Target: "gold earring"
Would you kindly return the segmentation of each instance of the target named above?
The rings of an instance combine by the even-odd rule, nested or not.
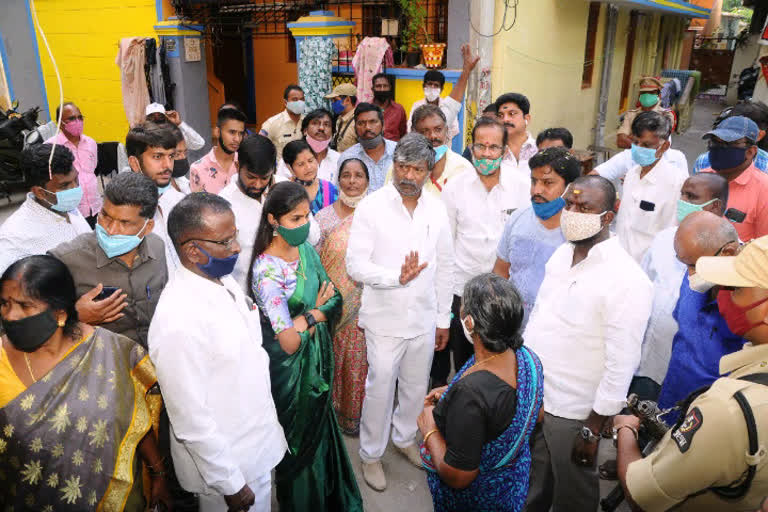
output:
[[[57,323],[58,327],[64,327],[66,322],[66,320],[64,319],[59,319]]]

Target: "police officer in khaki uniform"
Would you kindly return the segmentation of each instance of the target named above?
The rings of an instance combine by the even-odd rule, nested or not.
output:
[[[655,111],[663,113],[669,117],[674,131],[676,121],[675,117],[671,110],[665,109],[661,107],[661,94],[662,85],[660,81],[654,77],[647,76],[641,78],[638,99],[642,108],[630,109],[625,113],[622,124],[617,133],[617,147],[626,149],[630,148],[632,143],[631,135],[632,135],[631,127],[634,120],[638,114],[644,111]]]
[[[352,83],[342,83],[334,88],[331,93],[325,96],[326,99],[332,100],[332,108],[337,117],[336,124],[336,128],[332,144],[337,152],[341,153],[353,146],[358,142],[354,124],[354,111],[357,101],[357,89]]]
[[[718,295],[718,306],[730,329],[750,341],[741,351],[724,356],[720,362],[721,377],[708,390],[690,402],[684,419],[667,433],[648,457],[643,458],[636,442],[638,419],[633,416],[618,416],[614,418],[614,431],[618,446],[618,474],[628,500],[635,505],[635,510],[661,511],[670,509],[704,511],[753,511],[759,509],[768,489],[768,236],[753,241],[736,256],[701,257],[696,264],[696,273],[708,282],[725,287]]]

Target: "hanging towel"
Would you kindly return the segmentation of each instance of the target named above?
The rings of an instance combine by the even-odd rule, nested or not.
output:
[[[377,37],[366,37],[359,43],[354,57],[352,63],[355,73],[357,85],[357,96],[358,102],[372,102],[373,98],[372,87],[372,77],[376,74],[382,71],[383,67],[391,67],[393,64],[393,59],[391,47],[385,38]]]
[[[150,103],[147,82],[144,69],[145,61],[145,51],[144,38],[134,37],[136,38],[124,38],[120,40],[116,63],[120,69],[122,94],[124,108],[129,125],[133,126],[143,121],[145,117],[145,108]]]

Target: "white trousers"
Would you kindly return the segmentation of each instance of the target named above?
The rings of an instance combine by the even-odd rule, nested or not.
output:
[[[376,335],[365,329],[368,362],[369,366],[365,387],[365,396],[362,409],[360,432],[360,456],[363,462],[370,463],[380,460],[386,449],[391,428],[393,444],[401,448],[412,444],[416,441],[417,419],[423,409],[424,398],[427,392],[429,376],[435,345],[435,331],[413,338],[399,338]],[[393,413],[396,384],[398,404]]]
[[[271,477],[271,472],[266,474],[254,481],[248,483],[248,485],[255,495],[255,501],[254,506],[250,507],[249,512],[270,512],[271,508],[271,492],[272,488]],[[228,507],[223,496],[219,495],[199,494],[199,512],[226,512]]]

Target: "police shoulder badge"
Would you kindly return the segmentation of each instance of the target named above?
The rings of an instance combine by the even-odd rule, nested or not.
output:
[[[698,407],[694,407],[687,415],[679,428],[672,433],[672,437],[681,452],[684,453],[690,448],[694,434],[703,425],[703,416]]]

